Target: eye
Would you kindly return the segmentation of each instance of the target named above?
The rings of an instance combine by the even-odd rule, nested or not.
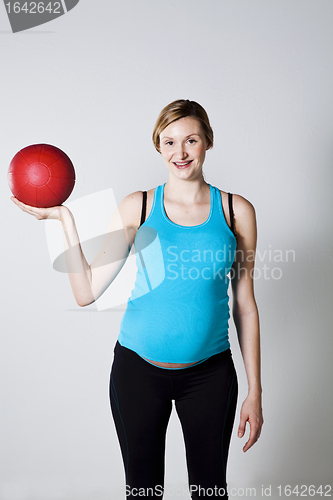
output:
[[[173,146],[173,141],[168,141],[164,143],[166,144],[165,145],[171,146],[172,144]]]
[[[197,142],[195,139],[188,139],[188,142],[191,144],[193,144]]]

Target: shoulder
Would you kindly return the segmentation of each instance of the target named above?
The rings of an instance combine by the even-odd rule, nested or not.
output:
[[[248,200],[242,196],[238,194],[233,194],[232,198],[232,202],[235,222],[235,226],[237,234],[239,235],[250,232],[255,232],[256,226],[256,216],[255,209],[252,203]],[[228,206],[228,193],[220,190],[222,199],[226,206]]]
[[[255,242],[257,237],[257,229],[255,208],[251,202],[242,196],[234,193],[233,198],[233,206],[235,221],[235,225],[238,236],[249,241]]]
[[[248,200],[242,196],[237,194],[233,194],[233,206],[235,217],[235,219],[237,215],[240,218],[251,218],[255,217],[255,209],[252,203]]]
[[[138,226],[140,221],[139,222],[139,217],[140,217],[143,198],[143,195],[142,191],[136,191],[131,193],[130,193],[123,198],[118,206],[118,210],[122,220],[123,224],[128,227],[131,226]]]
[[[254,207],[251,202],[242,196],[238,194],[233,194],[232,197],[232,202],[235,216],[237,215],[241,216],[242,214],[250,216],[251,214],[255,216],[255,211]],[[222,201],[224,201],[228,202],[228,193],[224,191],[220,190]]]
[[[130,193],[123,198],[118,207],[119,212],[124,226],[133,226],[138,227],[140,223],[143,200],[143,191],[136,191],[131,193]],[[147,191],[147,201],[155,190],[151,189],[153,190]]]

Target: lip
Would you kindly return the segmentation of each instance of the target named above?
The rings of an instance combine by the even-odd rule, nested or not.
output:
[[[179,165],[177,165],[175,161],[174,163],[173,161],[173,165],[174,164],[176,168],[180,169],[184,169],[191,165],[191,162],[192,164],[193,160],[188,161],[190,162],[184,162],[182,165],[182,162],[176,162],[179,163],[181,164]]]

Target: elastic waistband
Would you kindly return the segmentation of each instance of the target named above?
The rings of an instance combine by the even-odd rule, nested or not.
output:
[[[161,368],[164,370],[186,370],[189,366],[184,366],[179,368],[165,367],[158,367]],[[210,358],[208,357],[203,359],[199,361],[198,361],[191,365],[190,366],[195,366],[204,362],[208,359]],[[156,365],[148,360],[140,356],[143,360],[154,366],[156,366]]]
[[[166,369],[153,364],[143,358],[134,351],[123,346],[117,341],[114,350],[115,355],[125,356],[130,362],[147,369],[147,368],[160,374],[163,373],[167,373],[168,375],[172,375],[183,374],[188,372],[192,373],[204,369],[208,368],[212,368],[217,365],[226,360],[232,358],[230,347],[226,350],[211,356],[208,358],[193,365],[186,367],[170,369]]]

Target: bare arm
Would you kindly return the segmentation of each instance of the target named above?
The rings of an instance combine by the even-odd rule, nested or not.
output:
[[[113,215],[103,244],[89,266],[82,250],[73,215],[67,207],[63,206],[47,208],[35,208],[24,204],[13,197],[11,199],[24,211],[34,216],[39,220],[50,218],[61,221],[63,229],[65,253],[68,274],[75,299],[80,306],[86,306],[97,300],[112,282],[123,266],[130,252],[138,226],[134,224],[139,217],[142,200],[142,192],[138,191],[125,197]]]
[[[259,315],[254,295],[253,278],[254,261],[256,246],[257,235],[255,211],[251,203],[240,196],[234,195],[234,202],[237,236],[237,249],[235,261],[233,266],[231,279],[233,294],[233,315],[248,382],[248,395],[242,405],[238,433],[238,437],[244,437],[246,422],[250,423],[250,436],[243,449],[245,453],[259,438],[263,422],[261,399],[260,346],[260,338]]]

